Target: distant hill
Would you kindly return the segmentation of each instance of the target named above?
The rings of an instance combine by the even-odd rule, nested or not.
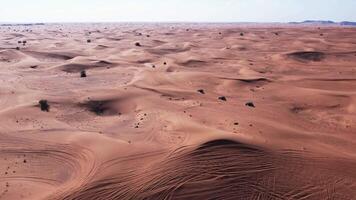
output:
[[[337,24],[333,21],[329,21],[317,20],[308,20],[301,22],[305,24],[306,23],[324,24]]]
[[[302,24],[309,25],[307,24],[314,25],[312,24],[319,25],[334,25],[351,26],[356,26],[356,22],[343,21],[341,22],[336,22],[328,20],[305,20],[307,21],[299,22],[291,22],[288,24],[299,24],[304,25]]]
[[[356,22],[344,21],[339,23],[341,24],[340,25],[352,26],[356,26]]]

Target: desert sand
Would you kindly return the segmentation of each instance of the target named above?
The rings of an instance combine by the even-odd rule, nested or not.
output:
[[[316,199],[356,199],[356,29],[347,27],[222,24],[50,24],[30,26],[0,26],[0,199],[53,200],[170,199]],[[39,100],[45,100],[41,108]]]

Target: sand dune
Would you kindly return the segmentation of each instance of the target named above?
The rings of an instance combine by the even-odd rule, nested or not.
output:
[[[356,199],[356,46],[355,29],[335,27],[271,27],[216,24],[52,24],[51,25],[27,27],[23,26],[0,27],[0,199],[54,200],[168,199]],[[47,100],[49,110],[41,110],[40,100]]]

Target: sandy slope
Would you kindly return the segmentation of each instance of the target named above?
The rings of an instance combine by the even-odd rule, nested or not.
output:
[[[0,199],[64,199],[68,200],[113,199],[336,199],[356,199],[356,29],[347,28],[287,27],[266,27],[227,25],[167,25],[111,24],[77,25],[68,24],[24,27],[0,27]],[[50,112],[42,112],[38,104],[41,99],[49,100]],[[87,78],[80,78],[81,70],[86,70]],[[25,45],[17,42],[27,40]],[[227,101],[220,100],[223,95]]]

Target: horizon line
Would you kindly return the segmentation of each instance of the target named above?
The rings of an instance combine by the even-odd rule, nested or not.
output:
[[[246,21],[181,21],[179,20],[175,21],[171,20],[173,21],[61,21],[50,21],[46,22],[44,21],[20,22],[10,21],[6,22],[4,21],[0,21],[0,24],[68,24],[79,23],[77,24],[84,23],[227,23],[225,24],[232,23],[242,23],[269,24],[281,24],[300,23],[306,23],[311,22],[309,23],[327,22],[336,23],[334,24],[345,22],[354,22],[356,21],[340,20],[342,21],[324,20],[314,20],[294,21],[285,22],[277,21],[266,21],[262,22]]]

